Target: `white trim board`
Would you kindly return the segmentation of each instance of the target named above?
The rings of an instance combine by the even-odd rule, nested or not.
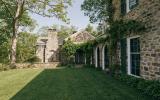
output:
[[[96,69],[98,65],[97,64],[97,47],[95,47],[94,50],[94,55],[95,65]]]
[[[130,40],[136,38],[140,38],[140,36],[135,36],[127,38],[127,71],[128,75],[136,76],[136,75],[132,75],[131,72],[131,58],[130,45]],[[139,76],[137,76],[137,77],[138,77]]]
[[[126,0],[126,12],[128,13],[130,11],[129,4],[129,0]]]

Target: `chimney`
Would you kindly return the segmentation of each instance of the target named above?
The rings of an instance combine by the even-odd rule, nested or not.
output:
[[[73,31],[72,34],[76,33],[78,31]]]
[[[48,37],[52,37],[56,35],[57,35],[57,31],[58,30],[54,29],[49,28],[48,31]]]

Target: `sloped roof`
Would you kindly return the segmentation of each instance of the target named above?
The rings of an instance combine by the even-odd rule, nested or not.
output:
[[[45,41],[44,43],[45,39],[47,41],[49,37],[38,37],[36,45],[45,45]],[[64,39],[60,37],[58,37],[58,44],[61,45],[63,44]]]
[[[45,42],[42,40],[48,40],[48,37],[38,37],[37,42],[36,46],[37,45],[45,45]]]
[[[88,32],[86,31],[79,31],[81,32],[77,32],[71,35],[64,40],[67,41],[69,39],[76,44],[82,43],[86,42],[90,40],[94,40],[96,38]]]

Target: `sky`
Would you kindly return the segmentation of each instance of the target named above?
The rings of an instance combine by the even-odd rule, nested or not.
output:
[[[37,21],[38,27],[36,27],[35,32],[37,32],[39,28],[41,28],[43,26],[52,26],[54,24],[61,25],[65,25],[70,26],[72,25],[77,27],[79,29],[77,30],[84,29],[90,22],[89,23],[89,18],[88,16],[84,16],[84,12],[82,11],[81,10],[81,4],[82,4],[84,0],[73,0],[73,2],[72,6],[68,8],[68,16],[70,19],[70,25],[66,24],[63,22],[55,18],[51,18],[43,17],[39,15],[35,14],[31,14],[31,17]],[[98,25],[95,24],[91,24],[95,27]]]

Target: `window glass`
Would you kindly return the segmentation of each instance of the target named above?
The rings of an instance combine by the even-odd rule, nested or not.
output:
[[[132,9],[136,6],[138,2],[136,1],[138,0],[129,0],[129,8]]]
[[[130,57],[131,65],[131,74],[139,76],[140,74],[140,45],[139,38],[134,38],[130,40],[130,51],[131,57],[130,55],[131,59]]]

